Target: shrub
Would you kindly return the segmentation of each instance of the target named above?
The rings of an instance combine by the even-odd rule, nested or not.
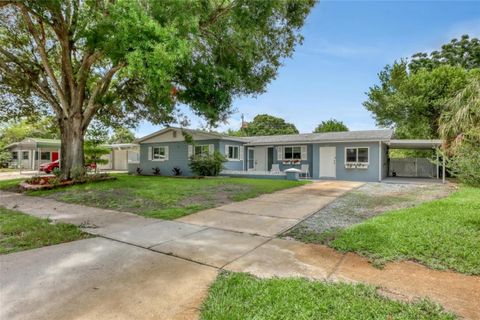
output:
[[[213,154],[192,156],[190,160],[189,166],[194,173],[200,176],[218,176],[223,168],[223,163],[227,161],[226,158],[217,151],[216,150]]]
[[[87,179],[87,173],[86,168],[85,168],[81,166],[77,166],[71,170],[71,175],[72,179],[76,182],[85,182]]]
[[[56,178],[60,178],[62,174],[62,171],[57,167],[58,168],[54,168],[52,172]]]
[[[454,154],[451,157],[447,158],[447,165],[451,174],[456,177],[462,182],[468,185],[480,187],[480,148],[472,144],[467,143],[463,143],[457,147]]]
[[[173,175],[176,176],[181,176],[182,174],[182,172],[180,168],[178,167],[174,167],[172,170]]]
[[[161,173],[160,168],[158,167],[154,167],[156,168],[152,168],[153,174],[156,175],[160,175]]]

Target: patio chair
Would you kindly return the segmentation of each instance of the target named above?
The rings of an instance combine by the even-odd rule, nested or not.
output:
[[[305,178],[306,179],[310,177],[309,172],[309,165],[307,164],[302,164],[300,169],[301,173],[300,174],[300,178],[303,174]]]
[[[279,164],[272,164],[272,167],[270,171],[271,173],[275,173],[276,174],[281,173],[280,169]]]

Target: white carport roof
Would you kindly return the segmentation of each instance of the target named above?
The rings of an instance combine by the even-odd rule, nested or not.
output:
[[[406,140],[397,140],[393,139],[388,142],[389,147],[392,149],[434,149],[441,146],[443,144],[443,140],[436,139],[434,140],[426,140],[420,139],[410,140],[404,139]]]

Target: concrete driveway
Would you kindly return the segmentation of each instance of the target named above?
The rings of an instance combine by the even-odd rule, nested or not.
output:
[[[195,319],[198,315],[198,309],[209,285],[221,269],[251,273],[261,277],[282,276],[299,276],[332,281],[364,282],[381,286],[391,294],[408,299],[426,296],[466,318],[480,318],[480,312],[475,306],[480,299],[480,278],[449,272],[432,270],[411,262],[388,264],[384,270],[373,268],[366,259],[353,254],[342,254],[323,246],[278,239],[277,235],[287,230],[340,196],[363,183],[336,181],[323,181],[196,213],[174,221],[150,219],[131,214],[58,202],[50,199],[0,192],[0,205],[33,215],[80,225],[84,230],[101,237],[7,255],[0,256],[1,319]]]
[[[198,309],[211,283],[217,275],[216,269],[111,240],[100,238],[94,238],[1,256],[0,261],[1,298],[0,319],[147,319],[194,319],[197,315]]]

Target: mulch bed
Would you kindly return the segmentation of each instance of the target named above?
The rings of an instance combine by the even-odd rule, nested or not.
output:
[[[55,188],[60,187],[64,187],[76,184],[81,184],[89,182],[105,181],[112,180],[116,180],[116,177],[108,176],[99,176],[92,179],[91,177],[84,181],[78,181],[70,179],[68,180],[63,180],[59,182],[53,183],[57,178],[53,176],[44,176],[34,179],[30,179],[30,182],[24,181],[20,183],[21,190],[25,191],[29,191],[46,190]]]

